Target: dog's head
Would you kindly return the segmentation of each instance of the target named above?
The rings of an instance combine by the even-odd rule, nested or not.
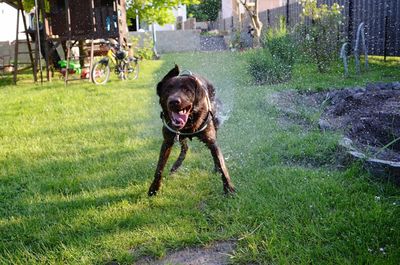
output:
[[[200,104],[199,100],[204,99],[204,89],[199,89],[201,82],[198,78],[190,74],[184,75],[180,75],[179,67],[176,64],[175,67],[169,71],[167,75],[157,84],[157,93],[160,98],[160,104],[163,110],[164,118],[174,127],[179,130],[184,128],[195,112],[198,111]]]

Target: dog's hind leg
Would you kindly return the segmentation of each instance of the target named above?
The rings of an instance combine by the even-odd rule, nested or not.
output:
[[[178,158],[173,165],[170,171],[171,173],[175,173],[179,168],[184,160],[186,156],[186,154],[188,150],[187,138],[184,139],[180,141],[181,146],[181,150]]]

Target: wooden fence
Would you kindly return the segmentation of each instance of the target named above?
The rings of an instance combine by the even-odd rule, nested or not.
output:
[[[318,4],[328,4],[330,7],[333,3],[337,3],[343,7],[343,14],[345,18],[343,29],[345,35],[352,46],[355,42],[358,25],[363,21],[365,24],[365,34],[369,55],[396,56],[400,56],[400,0],[317,0]],[[293,27],[301,21],[300,16],[302,9],[301,5],[295,0],[290,0],[289,5],[280,7],[262,12],[259,15],[266,28],[279,26],[281,17],[284,17],[289,27]],[[233,18],[219,20],[218,26],[219,30],[230,30],[237,27],[237,19]],[[248,23],[245,19],[246,23],[242,23],[243,29],[241,30],[246,30]]]

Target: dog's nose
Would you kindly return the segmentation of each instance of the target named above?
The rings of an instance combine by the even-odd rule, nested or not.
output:
[[[179,98],[170,98],[168,103],[169,103],[170,106],[173,107],[179,106],[181,103],[181,99]]]

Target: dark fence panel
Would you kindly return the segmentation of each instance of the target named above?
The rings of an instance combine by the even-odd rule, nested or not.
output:
[[[385,55],[400,56],[400,16],[399,12],[400,8],[400,1],[396,0],[381,0],[377,1],[369,0],[353,0],[352,3],[352,12],[346,16],[346,20],[349,20],[349,16],[352,16],[350,20],[352,32],[348,32],[348,37],[350,42],[354,43],[358,27],[361,22],[365,22],[365,29],[367,45],[368,45],[369,54],[378,55]]]
[[[365,24],[365,36],[369,54],[374,55],[400,56],[400,0],[317,0],[319,4],[326,4],[330,6],[336,2],[343,7],[344,23],[342,29],[349,43],[354,47],[358,25],[363,21]],[[289,27],[293,27],[301,21],[300,15],[302,11],[302,6],[295,0],[289,0],[289,6],[284,6],[269,10],[260,13],[260,20],[265,24],[264,29],[272,27],[273,28],[279,27],[281,17],[284,17],[286,22]],[[225,30],[229,30],[233,23],[230,21],[222,21]],[[244,30],[247,28],[247,22],[242,24]]]
[[[388,54],[386,55],[400,55],[400,1],[396,0],[390,0],[389,3],[387,18],[387,26],[388,24],[387,33],[387,50]]]

